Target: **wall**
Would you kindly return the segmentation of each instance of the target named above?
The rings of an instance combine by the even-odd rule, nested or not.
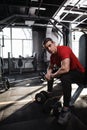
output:
[[[44,39],[46,36],[46,28],[44,27],[36,27],[32,28],[33,44],[33,53],[36,53],[37,57],[36,55],[37,59],[37,66],[38,68],[36,69],[40,70],[42,65],[41,61],[42,62],[41,56],[43,48],[42,45],[42,43]]]

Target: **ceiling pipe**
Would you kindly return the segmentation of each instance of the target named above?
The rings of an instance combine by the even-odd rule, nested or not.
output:
[[[43,2],[43,0],[41,0],[38,8],[37,11],[36,15],[39,16],[39,11],[41,6]]]
[[[69,28],[63,24],[59,22],[53,18],[43,17],[34,16],[34,17],[27,15],[15,15],[11,16],[1,21],[0,20],[0,24],[3,24],[1,25],[5,24],[6,25],[2,26],[2,29],[7,26],[11,24],[15,21],[20,18],[23,18],[29,20],[45,20],[49,22],[56,27],[55,23],[58,24],[60,24],[69,30]],[[52,19],[54,22],[54,23],[51,21]]]
[[[67,13],[68,13],[68,12],[72,14],[74,14],[85,15],[83,14],[87,15],[87,11],[81,12],[75,11],[71,11],[65,10],[62,12]]]

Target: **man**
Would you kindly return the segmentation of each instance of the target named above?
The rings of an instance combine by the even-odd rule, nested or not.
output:
[[[74,83],[78,83],[83,82],[84,78],[85,70],[84,68],[79,61],[72,51],[68,46],[56,46],[55,42],[50,38],[46,38],[43,43],[43,47],[51,54],[50,59],[50,63],[46,73],[45,78],[46,78],[48,82],[52,79],[56,77],[60,78],[62,84],[63,92],[63,107],[60,114],[58,119],[58,123],[63,124],[67,123],[67,122],[70,118],[71,117],[71,113],[69,105],[71,98],[71,84]],[[53,69],[55,65],[59,67],[59,68],[56,72],[52,73],[53,71]]]

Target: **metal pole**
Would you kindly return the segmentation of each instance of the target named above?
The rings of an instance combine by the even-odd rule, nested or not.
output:
[[[1,80],[2,75],[1,68],[1,38],[0,40],[0,82]]]
[[[12,28],[10,28],[10,37],[11,49],[11,59],[13,57],[12,48]]]

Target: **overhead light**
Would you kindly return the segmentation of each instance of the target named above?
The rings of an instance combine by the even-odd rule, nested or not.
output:
[[[40,6],[39,10],[46,10],[46,8],[41,8]],[[38,7],[34,7],[37,9],[38,9]]]
[[[25,25],[32,26],[34,23],[34,21],[30,21],[26,20],[25,23]]]
[[[33,1],[38,2],[38,0],[30,0]]]
[[[42,8],[34,7],[30,7],[29,12],[29,14],[34,15],[36,10],[39,10],[37,9],[42,10],[44,10],[42,11],[46,10],[46,8]]]
[[[37,7],[30,7],[29,11],[32,12],[36,10],[37,9],[42,10],[46,10],[46,8],[39,7],[41,8]]]

